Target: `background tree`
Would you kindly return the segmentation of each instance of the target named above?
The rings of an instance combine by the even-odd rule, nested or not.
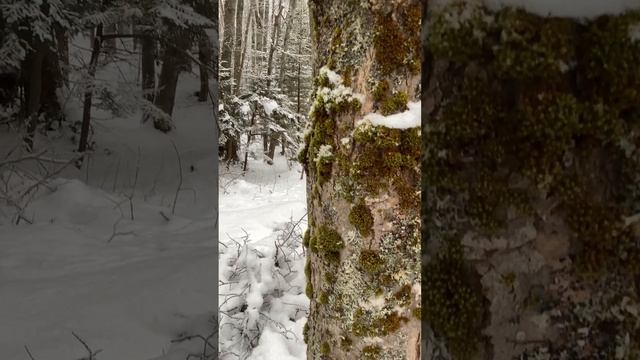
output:
[[[225,143],[222,156],[228,164],[240,162],[240,154],[244,153],[244,168],[247,163],[246,158],[251,153],[248,149],[255,137],[262,139],[264,160],[272,165],[276,147],[282,146],[280,154],[293,158],[292,154],[297,152],[300,136],[293,133],[302,129],[301,114],[306,114],[308,107],[307,97],[311,83],[309,22],[306,4],[298,6],[299,1],[261,0],[226,1],[223,8],[227,22],[222,39],[223,47],[221,66],[228,69],[228,73],[222,76],[222,89],[223,109],[221,115],[221,143]],[[264,116],[247,118],[238,111],[241,107],[254,109],[268,109],[261,112]],[[297,45],[293,50],[288,46],[291,42]],[[263,102],[256,108],[255,99]]]
[[[382,359],[420,359],[420,353],[420,170],[419,165],[421,149],[418,102],[420,91],[420,41],[421,1],[381,2],[335,1],[310,1],[316,78],[309,127],[300,159],[307,169],[309,232],[305,238],[309,249],[306,273],[308,277],[307,294],[311,299],[310,314],[305,332],[308,359]],[[410,122],[411,126],[400,126],[399,119]]]
[[[634,11],[579,20],[568,17],[542,16],[512,7],[494,9],[466,1],[429,9],[427,46],[431,60],[425,82],[425,170],[427,260],[424,283],[424,318],[429,329],[425,336],[425,358],[460,359],[606,359],[634,359],[640,355],[639,318],[640,292],[640,228],[638,224],[640,169],[638,121],[640,74],[636,66],[640,53],[635,30],[640,22],[640,12]]]

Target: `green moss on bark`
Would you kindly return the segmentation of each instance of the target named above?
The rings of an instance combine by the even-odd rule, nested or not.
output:
[[[374,222],[373,216],[370,209],[364,202],[365,201],[361,201],[354,205],[351,209],[349,215],[349,221],[359,232],[363,237],[369,237],[373,232],[372,230]]]

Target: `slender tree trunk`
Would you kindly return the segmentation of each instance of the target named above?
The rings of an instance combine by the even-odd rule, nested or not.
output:
[[[300,85],[301,81],[301,61],[302,60],[298,59],[297,81],[297,113],[300,114],[301,112],[301,89]],[[300,40],[298,50],[298,54],[301,55],[302,51],[302,38],[300,38]]]
[[[233,93],[238,94],[240,85],[242,66],[241,58],[243,46],[243,26],[244,0],[236,0],[236,11],[234,32],[233,67],[233,80],[234,78]],[[247,25],[247,30],[249,29]]]
[[[269,137],[268,130],[265,130],[265,131],[262,136],[263,144],[263,154],[267,155],[269,144]]]
[[[271,81],[272,81],[271,77],[273,69],[273,59],[276,48],[277,48],[279,35],[281,16],[282,18],[282,12],[284,8],[282,5],[282,0],[278,0],[278,11],[275,16],[271,38],[271,45],[269,49],[267,64],[267,89],[270,89]]]
[[[248,40],[248,36],[250,32],[252,23],[253,13],[250,8],[246,29],[244,34],[244,38],[242,42],[242,52],[239,61],[240,68],[236,74],[237,75],[236,79],[236,83],[238,87],[236,90],[236,94],[239,94],[242,78],[242,74],[244,70],[244,66],[247,48],[249,47]]]
[[[296,9],[296,0],[290,0],[289,9],[287,15],[286,27],[284,36],[283,41],[282,51],[280,59],[279,85],[282,89],[286,70],[286,56],[287,48],[289,41],[290,34],[292,27],[293,23],[294,13]]]
[[[97,27],[93,42],[93,47],[88,72],[88,82],[84,91],[83,112],[83,118],[82,122],[78,148],[78,152],[82,153],[86,151],[88,146],[88,139],[91,121],[91,114],[93,89],[98,62],[101,51],[103,29],[103,25],[99,24]]]
[[[234,28],[235,8],[236,0],[226,0],[224,4],[224,29],[222,43],[220,66],[223,68],[223,74],[221,74],[221,92],[222,96],[230,96],[233,92],[233,87],[231,81],[233,78],[233,71],[232,64],[233,54]]]
[[[26,148],[30,153],[34,148],[34,140],[37,127],[39,114],[41,106],[41,98],[43,83],[43,72],[44,60],[46,56],[46,44],[41,43],[39,40],[35,40],[31,45],[33,49],[27,56],[25,61],[26,67],[26,71],[24,76],[26,76],[25,90],[26,104],[27,132],[24,141]]]
[[[316,97],[310,112],[311,130],[302,153],[307,173],[309,232],[306,294],[311,298],[309,318],[304,332],[309,360],[393,359],[420,360],[421,267],[420,200],[420,170],[421,146],[419,126],[403,129],[369,125],[357,121],[373,111],[373,101],[385,99],[394,104],[388,113],[399,113],[405,110],[408,101],[417,101],[420,82],[419,65],[413,71],[407,67],[408,60],[420,58],[420,38],[421,0],[376,2],[376,6],[363,7],[360,2],[337,0],[314,0],[309,2],[311,15],[315,70],[323,78],[316,82],[316,94],[323,86],[336,87],[335,81],[363,96]],[[400,44],[418,44],[397,47],[390,66],[383,54],[389,54],[389,47]],[[389,83],[388,92],[374,91],[376,84]],[[325,72],[329,66],[341,79]]]
[[[273,165],[275,157],[275,150],[279,142],[279,134],[272,132],[272,133],[269,138],[269,145],[268,149],[266,162],[270,165]]]
[[[47,128],[50,128],[55,121],[60,126],[64,116],[58,96],[58,90],[64,86],[65,82],[65,77],[59,56],[60,53],[57,49],[46,46],[44,49],[44,57],[42,67],[42,76],[43,80],[41,89],[40,108],[40,112],[45,114]],[[63,36],[65,40],[67,38]]]
[[[227,136],[227,140],[225,146],[225,156],[224,161],[228,164],[233,164],[239,162],[238,150],[239,152],[239,137],[237,134],[233,134],[233,136]]]
[[[141,39],[141,46],[142,50],[141,57],[142,79],[142,89],[146,100],[153,102],[155,97],[156,79],[155,61],[156,41],[150,36],[146,36]]]
[[[282,146],[281,150],[280,155],[284,156],[286,151],[287,143],[286,137],[283,134],[281,137],[281,142]]]
[[[59,64],[63,84],[67,86],[69,85],[69,70],[70,72],[69,63],[69,40],[68,33],[63,29],[57,26],[56,31],[56,46]]]
[[[198,43],[199,49],[199,60],[201,64],[199,67],[200,83],[200,89],[198,95],[198,100],[201,102],[206,102],[209,96],[209,72],[207,66],[212,63],[212,59],[211,40],[204,31],[200,31]]]

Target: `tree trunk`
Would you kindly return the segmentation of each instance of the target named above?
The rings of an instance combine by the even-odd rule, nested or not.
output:
[[[301,80],[301,61],[302,60],[298,59],[297,81],[297,90],[296,94],[297,102],[297,113],[300,114],[301,112],[301,88],[300,84]],[[300,40],[298,50],[298,51],[299,56],[302,52],[302,38],[300,38]]]
[[[301,155],[308,173],[307,179],[309,230],[307,276],[307,294],[311,299],[309,316],[305,332],[308,360],[334,359],[420,359],[420,282],[420,160],[421,154],[420,127],[399,129],[355,123],[373,110],[373,102],[385,100],[396,105],[389,107],[389,114],[404,111],[408,101],[417,101],[420,81],[419,66],[415,69],[408,69],[408,60],[421,58],[419,47],[400,47],[390,70],[382,52],[389,53],[389,46],[404,43],[420,45],[419,29],[421,16],[421,2],[417,0],[398,2],[378,2],[376,7],[363,7],[360,2],[337,0],[310,1],[315,68],[321,79],[315,81],[317,94],[324,85],[335,89],[340,84],[363,96],[317,96],[310,112],[311,131]],[[388,86],[387,92],[374,91],[375,85],[386,82]],[[341,78],[325,73],[330,66]],[[348,40],[348,47],[339,45]]]
[[[268,151],[269,137],[268,132],[266,129],[262,136],[263,144],[263,154],[265,154],[266,155]]]
[[[245,30],[244,37],[242,43],[242,52],[239,60],[240,68],[237,74],[236,83],[238,87],[236,90],[236,94],[239,94],[242,78],[242,74],[244,70],[243,66],[244,66],[247,48],[249,47],[248,40],[248,36],[251,30],[252,21],[253,17],[253,13],[250,8],[248,16],[247,25]]]
[[[186,50],[190,47],[191,39],[188,31],[172,27],[172,36],[168,39],[169,43],[166,44],[162,60],[162,67],[159,78],[159,87],[155,101],[155,105],[166,114],[166,118],[154,118],[154,127],[159,130],[166,132],[170,131],[172,127],[171,118],[173,111],[178,80],[180,72],[187,70],[188,65],[190,60],[186,58],[185,54]]]
[[[27,56],[25,60],[26,69],[24,76],[26,76],[25,83],[26,111],[25,113],[27,121],[27,132],[24,141],[27,151],[31,152],[34,148],[34,140],[38,122],[39,113],[41,106],[41,99],[43,84],[43,71],[44,61],[46,54],[46,44],[41,43],[39,40],[35,40],[31,45],[33,49]]]
[[[233,93],[237,95],[239,91],[241,77],[242,67],[241,57],[244,42],[243,41],[243,24],[244,0],[237,0],[234,33],[234,38],[233,61],[234,65],[233,74],[234,83],[233,88]],[[247,25],[247,31],[249,29]]]
[[[220,77],[221,79],[221,92],[222,96],[230,96],[233,92],[233,87],[231,81],[233,78],[233,72],[232,63],[233,53],[234,29],[235,7],[236,0],[226,0],[224,4],[224,27],[220,62],[220,66],[222,73]]]
[[[45,114],[46,121],[48,129],[55,121],[60,126],[64,116],[62,110],[58,97],[58,90],[64,86],[65,82],[65,77],[59,56],[60,53],[55,47],[44,47],[44,57],[42,67],[42,78],[46,80],[42,82],[40,104],[40,112]],[[64,40],[67,38],[63,36]]]
[[[281,137],[281,143],[282,147],[281,150],[280,155],[284,156],[286,152],[287,142],[286,138],[283,134]]]
[[[199,60],[201,64],[199,67],[200,83],[200,89],[198,95],[198,100],[201,102],[206,102],[209,96],[209,72],[207,66],[212,63],[212,57],[211,40],[204,31],[200,31],[198,42],[199,52]]]
[[[101,46],[103,31],[102,23],[97,26],[93,42],[93,47],[88,72],[88,82],[84,91],[83,112],[83,118],[81,128],[81,132],[79,140],[78,151],[79,153],[85,152],[88,146],[88,139],[90,127],[93,89],[98,62],[101,51]]]
[[[60,70],[62,77],[62,81],[64,85],[69,86],[69,73],[70,69],[69,65],[69,39],[68,34],[62,27],[56,27],[56,46],[59,64]]]
[[[279,140],[279,134],[275,133],[272,132],[269,138],[269,144],[266,161],[268,165],[273,165],[275,156],[275,150],[278,144]]]
[[[268,58],[267,63],[267,89],[270,89],[273,64],[273,58],[278,42],[280,26],[280,21],[282,16],[282,12],[284,8],[282,5],[282,0],[278,0],[278,11],[275,17],[272,31],[271,40],[271,44],[269,50]]]
[[[290,0],[288,13],[287,14],[286,28],[283,40],[282,53],[281,52],[280,62],[279,85],[282,89],[286,70],[286,54],[291,30],[293,22],[294,14],[296,7],[296,0]]]
[[[234,164],[239,161],[238,152],[239,148],[238,144],[239,142],[237,136],[228,136],[225,146],[225,156],[224,161],[228,164]]]
[[[141,39],[142,54],[141,52],[142,84],[142,89],[146,100],[153,102],[155,97],[156,79],[155,63],[156,41],[150,36],[146,36]]]
[[[103,41],[103,47],[106,61],[111,61],[114,57],[116,53],[117,49],[117,38],[110,38]],[[117,34],[117,27],[115,23],[105,25],[104,32],[107,34]]]
[[[636,145],[623,149],[616,144],[640,144],[640,127],[633,114],[640,105],[640,76],[616,66],[640,57],[640,49],[628,35],[625,15],[609,16],[591,20],[544,17],[507,7],[497,12],[462,2],[453,10],[475,15],[450,23],[452,7],[429,12],[428,71],[425,80],[425,116],[430,127],[425,127],[425,219],[426,261],[424,289],[427,359],[439,348],[446,349],[453,359],[634,359],[640,355],[640,339],[637,324],[640,314],[636,311],[618,313],[617,309],[640,306],[640,229],[638,222],[640,163]],[[627,49],[617,54],[611,48]]]

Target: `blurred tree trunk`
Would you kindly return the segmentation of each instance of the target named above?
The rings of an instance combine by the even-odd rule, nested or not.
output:
[[[638,21],[633,13],[603,16],[593,20],[540,16],[509,7],[496,11],[465,1],[430,12],[426,62],[430,65],[425,77],[424,183],[426,260],[424,286],[425,354],[426,358],[463,359],[636,359],[640,354],[639,312],[616,309],[640,308],[640,228],[638,224],[640,164],[640,127],[638,121],[640,75],[622,65],[640,58],[640,48],[628,34],[629,25]]]
[[[166,114],[165,118],[158,117],[154,118],[154,127],[159,130],[166,132],[171,130],[173,124],[169,120],[173,113],[177,86],[180,73],[188,69],[190,65],[190,60],[184,54],[190,46],[191,42],[190,30],[180,29],[177,26],[171,25],[164,51],[162,58],[162,67],[159,78],[159,87],[155,101],[155,105]]]
[[[87,83],[84,90],[83,115],[80,138],[79,139],[78,152],[85,152],[88,147],[88,140],[91,122],[91,113],[93,94],[94,81],[102,46],[103,25],[99,24],[96,28],[96,32],[93,38],[93,46],[89,66]]]
[[[23,71],[26,105],[25,113],[27,124],[27,133],[23,140],[28,151],[33,151],[34,147],[34,140],[37,127],[41,103],[43,88],[43,70],[47,49],[47,45],[36,39],[30,45],[32,48],[25,58]]]

